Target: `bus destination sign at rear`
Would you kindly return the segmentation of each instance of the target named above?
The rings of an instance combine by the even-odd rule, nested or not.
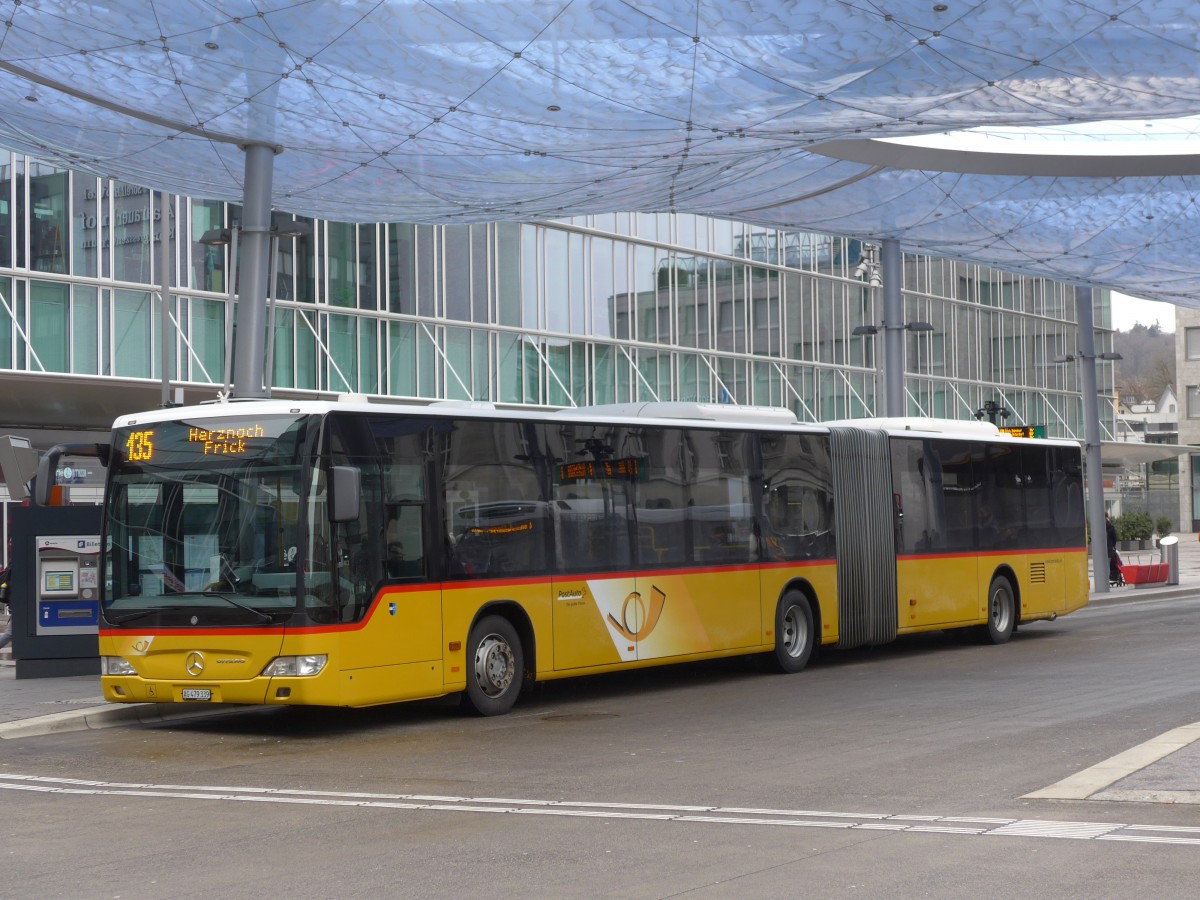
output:
[[[558,465],[559,483],[564,484],[584,480],[602,480],[619,479],[638,480],[642,472],[638,458],[629,458],[575,462]]]

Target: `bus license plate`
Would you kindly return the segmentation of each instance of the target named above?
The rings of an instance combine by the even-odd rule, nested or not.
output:
[[[186,688],[182,690],[182,700],[187,701],[211,701],[212,697],[212,689]]]

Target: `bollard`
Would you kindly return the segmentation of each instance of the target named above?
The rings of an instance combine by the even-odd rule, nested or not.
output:
[[[1159,539],[1160,557],[1160,562],[1167,564],[1167,585],[1179,585],[1179,558],[1178,537],[1171,535]]]

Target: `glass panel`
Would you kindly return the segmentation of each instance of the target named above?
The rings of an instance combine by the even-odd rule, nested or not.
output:
[[[68,175],[65,171],[57,172],[52,168],[34,162],[31,166],[30,191],[31,214],[29,223],[30,231],[30,268],[37,271],[60,273],[68,272],[68,205],[67,193]]]
[[[372,318],[363,318],[358,321],[359,340],[358,361],[358,391],[375,394],[380,393],[379,386],[378,363],[378,322]]]
[[[387,228],[389,252],[388,261],[388,309],[395,313],[414,314],[416,310],[416,245],[417,231],[416,226],[407,224],[389,224]]]
[[[37,361],[32,360],[29,367],[33,370],[64,373],[69,371],[68,300],[69,288],[66,284],[31,281],[30,286],[30,316],[28,336]]]
[[[151,349],[154,344],[150,296],[147,292],[118,290],[114,292],[114,341],[112,370],[115,375],[133,377],[151,377]]]
[[[521,323],[521,243],[522,231],[520,226],[512,223],[500,223],[493,226],[496,230],[497,238],[497,256],[496,260],[497,276],[496,288],[498,308],[498,320],[500,324],[514,326]]]
[[[94,277],[98,274],[100,231],[97,226],[101,215],[98,181],[95,177],[76,172],[72,177],[72,207],[70,211],[70,218],[73,224],[72,233],[73,256],[71,262],[71,272],[76,275]]]
[[[417,367],[419,362],[415,336],[415,325],[411,323],[388,322],[388,355],[389,393],[395,396],[412,397],[417,395]]]
[[[99,354],[98,341],[99,327],[98,292],[96,288],[83,285],[75,285],[72,289],[71,321],[72,371],[78,374],[98,374]]]
[[[351,224],[328,222],[326,226],[327,238],[326,257],[328,284],[328,296],[327,301],[331,306],[344,307],[355,307],[357,300],[356,255],[355,226]]]
[[[359,308],[373,310],[380,308],[378,293],[378,272],[376,246],[376,236],[379,228],[374,224],[362,224],[357,226],[358,251],[357,266],[357,280],[359,287]]]
[[[286,388],[295,386],[295,315],[291,309],[277,308],[275,316],[274,341],[272,352],[272,386]]]
[[[114,264],[113,277],[119,280],[143,284],[152,284],[154,247],[153,235],[160,213],[152,192],[143,187],[112,181],[112,217],[111,238],[114,250]]]
[[[328,381],[329,389],[336,392],[352,392],[357,390],[357,362],[358,356],[356,320],[355,316],[330,314],[327,318],[328,328],[328,346],[329,350]]]
[[[212,232],[219,232],[213,236],[223,240],[219,235],[223,227],[224,204],[218,201],[192,201],[191,228],[191,256],[190,287],[201,290],[223,293],[228,290],[226,275],[226,255],[229,244],[203,244],[200,239]]]

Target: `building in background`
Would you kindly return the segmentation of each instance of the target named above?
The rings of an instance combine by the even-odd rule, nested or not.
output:
[[[683,400],[790,407],[804,422],[875,415],[882,391],[881,294],[877,248],[850,238],[772,229],[693,215],[610,214],[549,222],[439,226],[312,221],[310,235],[273,241],[269,358],[275,396],[318,396],[349,392],[406,400],[463,399],[552,407],[650,400]],[[8,389],[0,397],[0,430],[28,435],[41,447],[107,428],[116,414],[159,406],[164,387],[188,403],[214,399],[228,382],[227,345],[237,337],[230,293],[235,245],[201,240],[222,230],[235,237],[240,211],[237,205],[173,195],[164,221],[157,194],[142,187],[56,169],[25,156],[8,153],[0,166],[0,364]],[[969,419],[989,401],[1009,411],[1002,424],[1042,424],[1049,436],[1083,437],[1074,289],[1069,285],[908,253],[903,257],[905,322],[929,324],[905,334],[906,403],[911,415]],[[163,372],[160,247],[169,241],[168,368]],[[1097,351],[1111,351],[1107,292],[1096,291]],[[1114,397],[1112,362],[1097,361],[1101,394]],[[1112,403],[1101,405],[1105,440],[1116,437]]]
[[[1175,307],[1176,377],[1179,388],[1180,409],[1179,422],[1179,444],[1191,447],[1200,446],[1200,310]],[[1180,460],[1179,489],[1181,512],[1181,528],[1200,532],[1200,453],[1190,452]]]

